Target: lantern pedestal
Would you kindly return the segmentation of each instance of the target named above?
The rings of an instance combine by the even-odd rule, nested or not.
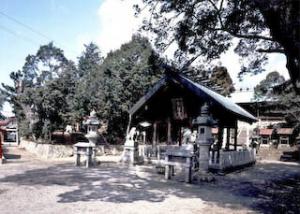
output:
[[[209,150],[211,145],[212,144],[208,142],[206,143],[202,143],[198,144],[199,148],[199,170],[201,171],[208,172],[209,166]]]
[[[135,165],[138,161],[138,147],[137,143],[133,140],[126,140],[125,144],[124,145],[124,150],[121,158],[121,162],[124,163]]]

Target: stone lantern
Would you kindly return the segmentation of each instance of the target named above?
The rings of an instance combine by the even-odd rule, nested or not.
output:
[[[207,172],[209,167],[209,149],[210,147],[213,142],[212,132],[211,131],[214,121],[210,115],[209,116],[208,106],[206,103],[201,107],[200,114],[197,118],[193,120],[193,124],[197,126],[197,137],[195,142],[196,142],[199,148],[199,171],[202,171]]]
[[[87,124],[87,134],[85,136],[89,141],[90,144],[94,146],[96,145],[98,138],[99,140],[99,135],[97,130],[100,123],[100,122],[96,115],[96,112],[93,110],[88,118],[84,123],[86,126]]]
[[[100,122],[96,116],[96,112],[93,110],[88,118],[83,124],[88,126],[87,127],[87,134],[84,136],[88,139],[89,143],[83,142],[79,142],[74,145],[74,153],[76,156],[75,165],[78,166],[80,165],[80,159],[81,155],[87,156],[86,157],[86,167],[90,167],[91,164],[95,166],[96,158],[96,145],[99,138],[99,135],[97,131]]]

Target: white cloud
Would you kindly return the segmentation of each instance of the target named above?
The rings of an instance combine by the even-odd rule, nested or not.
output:
[[[120,0],[105,0],[101,5],[98,10],[98,15],[100,22],[100,27],[101,29],[99,37],[97,39],[97,43],[104,54],[108,53],[109,51],[117,49],[124,43],[130,41],[133,34],[136,33],[142,22],[143,17],[137,17],[139,18],[134,17],[134,12],[133,5],[142,2],[139,0],[128,0],[124,1]]]

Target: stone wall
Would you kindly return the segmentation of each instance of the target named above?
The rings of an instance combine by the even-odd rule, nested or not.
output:
[[[69,157],[73,155],[73,146],[71,145],[62,145],[44,144],[36,143],[32,141],[21,139],[20,142],[19,147],[25,149],[31,153],[32,153],[43,159],[49,159],[62,158]],[[123,145],[99,145],[96,152],[97,156],[106,155],[111,155],[118,156],[122,154],[123,150]]]
[[[20,141],[19,147],[25,149],[31,153],[35,154],[39,157],[45,159],[49,159],[62,158],[69,157],[73,155],[73,149],[72,145],[61,145],[43,144],[35,143],[35,142],[22,139]]]
[[[123,145],[100,145],[96,147],[97,151],[96,152],[97,156],[100,155],[111,155],[118,156],[122,154],[124,147]]]

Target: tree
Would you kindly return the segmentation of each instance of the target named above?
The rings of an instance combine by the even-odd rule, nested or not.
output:
[[[271,99],[275,100],[273,89],[274,87],[282,84],[285,82],[285,78],[276,71],[273,71],[268,74],[265,79],[260,82],[254,89],[254,96],[255,100],[259,101]]]
[[[212,73],[210,79],[212,83],[220,87],[221,89],[221,94],[225,96],[228,96],[235,91],[235,89],[233,85],[233,82],[228,72],[226,67],[220,66],[216,66],[212,71]]]
[[[147,31],[152,31],[157,35],[155,44],[158,49],[163,51],[173,43],[177,43],[179,48],[175,55],[184,67],[190,64],[202,55],[208,62],[217,58],[223,53],[227,51],[231,46],[235,45],[235,52],[250,62],[243,65],[241,70],[240,75],[250,72],[255,74],[262,71],[262,67],[266,61],[269,53],[276,53],[285,54],[287,61],[286,66],[291,78],[293,84],[298,94],[300,93],[300,12],[299,0],[226,0],[191,0],[187,1],[151,0],[142,0],[148,8],[151,14],[149,20],[144,22],[143,29]],[[135,4],[137,14],[141,13],[141,8]]]
[[[258,101],[269,101],[265,102],[258,103],[260,111],[264,111],[270,114],[284,114],[286,122],[289,127],[295,128],[295,133],[300,133],[300,97],[296,95],[295,91],[290,80],[285,81],[283,76],[282,76],[277,72],[275,71],[268,74],[265,79],[260,82],[254,89],[255,94],[254,98]]]
[[[22,69],[16,72],[12,72],[10,76],[14,83],[13,86],[2,84],[3,89],[1,91],[6,95],[8,100],[11,104],[17,117],[22,137],[23,136],[38,138],[49,140],[50,134],[54,129],[63,128],[70,121],[68,113],[70,110],[70,101],[73,97],[75,80],[77,72],[74,63],[66,59],[62,50],[50,43],[47,45],[41,46],[35,55],[30,55],[26,57],[24,65]]]
[[[96,44],[91,42],[87,45],[83,45],[85,46],[85,50],[79,58],[78,67],[78,72],[79,76],[77,77],[81,78],[84,76],[88,75],[89,73],[98,69],[99,69],[99,65],[102,64],[103,60],[103,57],[101,56],[101,52]]]
[[[169,62],[163,62],[166,64],[170,63],[171,64],[167,66],[167,69],[170,69],[176,72],[183,74],[193,81],[201,84],[215,91],[224,96],[228,96],[235,91],[231,77],[227,70],[227,68],[223,66],[216,66],[211,69],[206,68],[203,66],[191,66],[190,65],[188,69],[181,69],[183,70],[178,69],[176,65]]]
[[[295,133],[300,133],[300,98],[293,89],[293,88],[292,84],[290,80],[288,80],[276,86],[274,86],[271,95],[276,98],[277,106],[279,111],[284,112],[285,116],[286,123],[290,126],[295,128]]]
[[[92,91],[93,95],[97,99],[92,101],[92,105],[95,109],[101,119],[107,121],[108,125],[108,141],[117,143],[118,139],[123,141],[126,130],[126,126],[128,122],[128,111],[150,87],[154,85],[164,72],[163,68],[160,67],[161,64],[157,55],[156,55],[147,39],[135,35],[130,42],[122,45],[120,49],[109,53],[100,66],[100,69],[93,72],[91,74],[94,78],[90,81],[89,86],[99,90]]]
[[[72,105],[71,109],[72,113],[71,112],[73,122],[81,122],[84,116],[88,115],[90,111],[94,108],[95,104],[101,97],[95,96],[101,94],[100,92],[102,89],[100,85],[102,81],[102,74],[100,70],[100,66],[103,61],[103,57],[101,57],[101,53],[97,45],[93,43],[89,43],[91,44],[85,45],[85,50],[79,58],[77,73],[78,72],[76,83],[75,92],[71,105]]]

